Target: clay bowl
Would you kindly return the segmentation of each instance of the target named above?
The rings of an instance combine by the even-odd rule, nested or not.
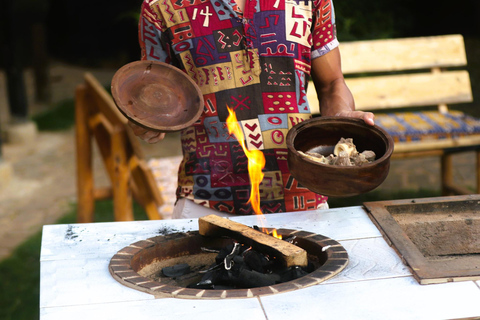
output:
[[[299,183],[315,193],[333,197],[348,197],[362,194],[374,189],[384,181],[388,174],[390,166],[390,160],[394,147],[394,142],[390,135],[378,126],[369,126],[359,119],[336,117],[320,117],[307,120],[294,126],[287,134],[288,164],[291,174],[297,179]],[[356,146],[358,151],[371,150],[376,153],[376,161],[360,166],[339,166],[320,164],[301,155],[298,151],[306,152],[314,151],[327,156],[332,153],[335,144],[342,138],[353,138],[353,142]]]
[[[136,61],[125,65],[115,73],[111,84],[114,101],[121,112],[131,121],[147,128],[163,131],[178,131],[191,125],[199,118],[203,110],[203,95],[192,79],[179,69],[168,64],[155,61]]]

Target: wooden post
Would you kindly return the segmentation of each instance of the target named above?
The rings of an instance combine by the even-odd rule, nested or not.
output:
[[[114,133],[111,137],[111,153],[114,167],[112,184],[114,199],[114,215],[116,221],[134,221],[133,210],[132,195],[130,191],[130,172],[125,149],[125,131],[117,127]]]
[[[477,189],[476,190],[477,194],[480,194],[480,150],[477,150],[476,153],[476,179],[477,177],[476,185]]]
[[[80,223],[86,223],[93,222],[95,200],[94,195],[93,163],[92,154],[92,139],[90,130],[88,124],[88,113],[89,115],[88,105],[86,97],[86,88],[83,84],[78,86],[76,90],[75,113],[76,118],[75,133],[77,165],[77,221]]]
[[[446,196],[449,195],[453,195],[451,188],[453,184],[453,175],[452,158],[452,154],[443,154],[441,157],[441,166],[442,188],[442,195]]]

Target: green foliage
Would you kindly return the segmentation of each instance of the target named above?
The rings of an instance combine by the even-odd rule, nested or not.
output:
[[[40,277],[39,262],[40,254],[41,234],[40,232],[29,239],[16,249],[10,257],[0,263],[0,319],[9,320],[30,320],[39,318],[39,285]]]
[[[36,124],[39,131],[56,131],[65,130],[71,128],[74,124],[75,120],[74,99],[68,99],[59,103],[51,109],[37,115],[33,116],[33,120]]]
[[[338,37],[340,41],[379,39],[391,38],[407,32],[412,27],[414,19],[408,10],[408,4],[412,0],[407,0],[400,2],[395,2],[379,0],[370,1],[338,0],[333,2],[335,7]]]

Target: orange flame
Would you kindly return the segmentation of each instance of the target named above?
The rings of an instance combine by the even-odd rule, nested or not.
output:
[[[278,234],[276,229],[273,229],[272,233],[270,234],[274,237],[280,239],[282,239],[282,235],[280,235]]]
[[[265,166],[266,161],[263,152],[255,149],[249,150],[246,146],[243,132],[238,122],[235,112],[227,106],[229,114],[226,122],[229,133],[235,136],[242,148],[248,160],[248,170],[251,186],[251,194],[248,203],[251,203],[252,208],[257,215],[263,215],[260,206],[260,197],[259,186],[263,179],[264,175],[262,170]],[[274,229],[271,234],[274,238],[282,239],[282,236],[277,234],[276,228]],[[268,234],[270,234],[266,228],[262,226],[262,231]]]
[[[264,175],[262,170],[265,166],[266,160],[262,151],[254,149],[249,151],[246,146],[243,132],[238,122],[235,112],[227,106],[229,114],[226,122],[229,133],[234,135],[243,149],[248,160],[248,170],[251,186],[251,192],[249,202],[252,206],[252,208],[257,215],[262,215],[260,204],[260,197],[259,186],[263,179]]]

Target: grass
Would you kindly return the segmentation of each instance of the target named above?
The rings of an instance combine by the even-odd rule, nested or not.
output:
[[[18,247],[14,251],[11,256],[0,262],[0,319],[5,320],[26,320],[39,319],[40,276],[40,251],[42,234],[40,230],[38,233],[31,237]],[[109,200],[96,201],[95,217],[97,222],[105,222],[114,221],[113,212],[113,202]],[[56,223],[63,224],[76,223],[76,206],[72,203],[72,208],[68,213]],[[135,220],[148,220],[145,211],[135,202],[133,207]]]
[[[39,131],[58,131],[65,130],[71,128],[74,124],[75,120],[75,116],[74,99],[67,99],[58,103],[52,108],[46,111],[33,116],[32,119],[36,124]]]

